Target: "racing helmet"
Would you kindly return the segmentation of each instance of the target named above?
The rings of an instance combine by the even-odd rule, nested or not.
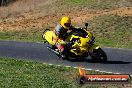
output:
[[[61,22],[61,26],[65,28],[66,29],[68,29],[71,25],[71,19],[69,17],[65,16],[66,17],[62,17]]]

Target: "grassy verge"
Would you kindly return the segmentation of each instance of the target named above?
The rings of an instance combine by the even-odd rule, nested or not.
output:
[[[30,33],[25,31],[11,31],[13,32],[9,31],[7,32],[0,32],[0,40],[11,40],[22,41],[35,42],[42,42],[43,41],[42,36],[42,32],[38,32],[34,33],[32,30]]]
[[[132,17],[126,16],[110,15],[105,15],[103,16],[97,17],[93,19],[90,23],[90,25],[89,30],[93,31],[94,35],[95,34],[97,40],[97,44],[98,43],[105,46],[114,47],[130,48],[132,48],[132,23],[131,25],[132,21]]]
[[[106,9],[113,9],[123,7],[127,7],[131,6],[131,0],[106,0],[108,1],[104,0],[60,0],[60,2],[57,2],[57,6],[59,7],[60,6],[64,9],[68,9],[74,7],[86,8],[91,9],[98,10],[101,9],[99,10]]]
[[[117,88],[121,87],[123,88],[124,85],[110,84],[93,84],[95,85],[90,84],[86,85],[81,85],[77,84],[76,79],[78,72],[78,70],[71,67],[68,68],[55,66],[54,65],[52,66],[45,64],[37,62],[27,62],[22,60],[18,60],[11,58],[0,58],[0,88],[35,88],[81,88],[103,88],[101,87],[114,88],[112,87]],[[94,71],[87,71],[87,74],[105,74],[103,73],[102,73]]]
[[[67,76],[69,71],[69,74],[72,70],[72,72],[74,72],[76,71],[71,69],[73,68],[66,69],[61,67],[51,66],[36,62],[27,62],[20,60],[19,61],[14,59],[9,58],[11,59],[0,58],[0,87],[3,88],[57,88],[55,87],[64,88],[71,88],[75,86],[76,85],[72,85],[72,82],[68,81]]]

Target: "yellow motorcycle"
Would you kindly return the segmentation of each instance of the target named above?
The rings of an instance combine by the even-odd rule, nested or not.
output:
[[[52,51],[53,52],[58,56],[63,59],[75,58],[73,59],[75,60],[79,60],[77,59],[83,60],[85,59],[90,55],[93,61],[98,62],[106,62],[107,60],[107,56],[105,52],[101,49],[99,45],[94,44],[95,40],[95,38],[91,32],[87,31],[87,29],[88,23],[85,23],[85,27],[81,28],[77,28],[75,31],[71,31],[67,36],[65,40],[65,41],[70,42],[72,43],[70,45],[66,45],[65,51],[64,51],[63,55],[58,51],[56,51],[57,47],[55,45],[56,42],[63,42],[63,40],[59,40],[57,36],[56,36],[54,32],[48,29],[45,30],[42,36],[43,40],[44,38],[44,43],[48,43],[48,47],[47,45],[48,50]]]

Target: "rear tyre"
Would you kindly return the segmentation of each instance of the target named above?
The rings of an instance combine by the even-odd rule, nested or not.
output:
[[[94,49],[93,52],[90,52],[90,56],[91,56],[94,62],[99,62],[103,63],[107,61],[107,56],[105,52],[100,48],[98,49]]]

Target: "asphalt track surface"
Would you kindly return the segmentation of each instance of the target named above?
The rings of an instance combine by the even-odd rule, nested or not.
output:
[[[44,44],[40,43],[23,42],[9,41],[0,41],[0,57],[12,57],[14,58],[28,60],[41,62],[51,64],[67,66],[72,66],[74,67],[81,66],[88,69],[98,70],[110,72],[117,73],[128,74],[132,75],[132,50],[119,49],[111,48],[103,48],[103,49],[106,53],[108,57],[108,62],[104,63],[92,63],[90,59],[91,57],[86,58],[88,59],[87,61],[73,62],[65,60],[63,60],[57,57],[55,54],[51,53],[51,51],[47,50],[46,46]]]

